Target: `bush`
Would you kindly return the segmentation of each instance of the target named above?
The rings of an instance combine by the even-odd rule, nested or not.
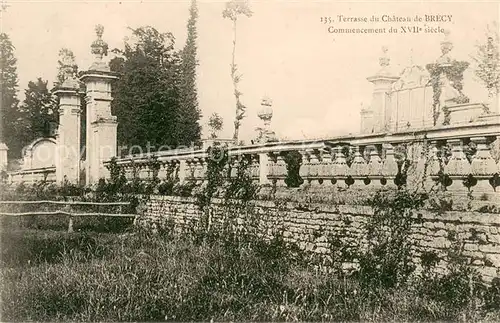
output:
[[[302,155],[297,151],[290,151],[282,153],[284,161],[285,161],[287,170],[287,176],[285,182],[288,187],[298,187],[303,184],[304,180],[300,176],[300,169],[302,162]]]
[[[361,251],[358,256],[359,264],[359,270],[355,273],[365,288],[391,288],[399,286],[405,283],[416,268],[413,259],[410,236],[412,224],[419,222],[414,216],[414,212],[423,206],[427,198],[426,194],[415,193],[405,190],[399,190],[393,193],[378,191],[370,202],[374,210],[374,215],[369,217],[366,225],[367,235],[367,246],[366,251]]]

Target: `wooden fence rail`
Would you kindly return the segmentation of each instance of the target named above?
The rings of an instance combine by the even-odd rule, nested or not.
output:
[[[0,201],[0,205],[22,205],[45,204],[66,205],[65,210],[47,211],[42,211],[20,212],[16,213],[4,212],[0,212],[0,216],[27,216],[50,215],[63,215],[69,217],[68,232],[73,232],[73,218],[76,217],[92,216],[107,217],[123,217],[134,218],[134,223],[135,225],[137,214],[105,213],[71,213],[71,205],[81,205],[104,206],[120,206],[120,212],[122,206],[130,205],[130,202],[91,202],[69,201],[57,201],[43,200],[41,201]]]
[[[87,205],[108,206],[117,206],[130,205],[130,202],[94,202],[72,201],[56,201],[46,200],[43,200],[39,201],[0,201],[0,204],[51,204],[74,205]]]
[[[137,215],[133,214],[127,214],[93,213],[72,213],[60,210],[57,211],[37,212],[12,213],[6,213],[0,212],[0,216],[27,216],[34,215],[32,216],[41,215],[59,215],[57,214],[72,216],[76,217],[81,216],[99,216],[120,217],[134,217]]]

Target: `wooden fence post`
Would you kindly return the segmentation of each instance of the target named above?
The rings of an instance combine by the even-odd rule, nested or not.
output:
[[[70,205],[66,205],[63,209],[64,209],[64,211],[69,213],[68,216],[69,216],[68,229],[68,233],[72,233],[73,231],[73,217],[71,213],[71,207]]]
[[[68,231],[68,233],[72,233],[73,231],[73,216],[71,215],[69,215]]]

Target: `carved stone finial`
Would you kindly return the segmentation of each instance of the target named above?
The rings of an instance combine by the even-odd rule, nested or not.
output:
[[[268,126],[272,118],[273,114],[272,105],[272,101],[268,96],[264,96],[261,101],[261,104],[262,108],[258,113],[258,117],[262,120],[264,121],[265,126]]]
[[[268,96],[264,96],[261,101],[261,105],[264,106],[270,106],[268,107],[272,106],[272,99]]]
[[[62,49],[59,54],[60,56],[60,62],[61,66],[60,69],[62,73],[62,86],[68,88],[79,88],[79,84],[75,76],[75,71],[76,73],[77,67],[74,55],[72,51],[67,49]]]
[[[270,126],[273,115],[272,102],[271,98],[266,95],[262,98],[261,103],[262,108],[258,112],[258,117],[263,121],[263,126],[256,129],[259,131],[259,141],[269,141],[270,139],[274,139],[275,136],[273,131],[271,131]]]
[[[390,58],[387,56],[388,48],[387,46],[383,46],[382,49],[383,55],[379,58],[379,62],[380,66],[385,67],[389,66],[390,62]]]
[[[96,24],[95,30],[97,35],[99,39],[101,39],[104,31],[104,29],[103,25],[99,24],[97,26]]]
[[[103,57],[103,56],[107,55],[108,48],[108,44],[103,40],[102,41],[102,36],[104,31],[104,27],[102,25],[98,24],[95,28],[97,39],[92,43],[91,48],[91,53],[95,55],[97,61],[101,61]]]
[[[62,67],[61,67],[64,74],[64,78],[65,80],[71,77],[73,77],[75,70],[75,61],[71,57],[65,56],[62,59]]]
[[[441,50],[443,55],[445,55],[449,53],[453,48],[453,44],[450,39],[450,32],[449,30],[445,30],[444,33],[445,37],[443,41],[441,43]]]
[[[493,59],[495,50],[494,41],[493,37],[489,36],[487,42],[487,54],[489,59]]]

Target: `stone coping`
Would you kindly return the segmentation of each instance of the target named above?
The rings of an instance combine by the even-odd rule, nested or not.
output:
[[[8,173],[8,174],[13,175],[22,174],[39,173],[47,171],[50,172],[54,172],[56,171],[56,167],[54,166],[49,167],[35,168],[29,169],[25,169],[9,172]]]
[[[464,138],[478,136],[500,136],[500,122],[484,120],[485,121],[462,124],[437,126],[430,128],[429,127],[396,132],[393,133],[387,132],[367,134],[351,134],[332,137],[328,137],[321,139],[295,140],[240,146],[227,147],[229,155],[256,154],[261,154],[276,153],[285,151],[302,150],[322,150],[330,148],[336,145],[345,144],[359,146],[407,142],[427,140],[444,140],[454,138]],[[162,160],[184,160],[196,158],[206,158],[208,155],[205,149],[193,148],[178,150],[171,150],[133,156],[128,156],[121,158],[117,158],[118,165],[128,164],[132,159],[135,162],[146,162],[150,157],[155,156]],[[110,161],[105,161],[106,165]]]
[[[339,214],[343,214],[367,216],[374,214],[373,207],[366,205],[352,204],[340,204],[338,205],[314,202],[316,203],[305,203],[294,201],[290,201],[254,200],[249,204],[255,207],[268,208],[277,208],[281,202],[286,205],[288,209],[294,209],[294,211],[299,211],[315,213]],[[500,214],[478,212],[477,210],[463,211],[452,210],[441,213],[433,210],[423,209],[415,211],[415,217],[421,218],[427,221],[434,221],[455,222],[475,224],[486,224],[500,227]],[[155,195],[146,196],[146,199],[154,201],[164,201],[171,202],[175,204],[196,204],[196,198],[192,197],[169,196]],[[223,203],[221,199],[215,198],[212,200],[215,205]],[[483,205],[494,205],[498,206],[500,204],[486,203]],[[145,199],[145,195],[139,195],[137,197]]]

